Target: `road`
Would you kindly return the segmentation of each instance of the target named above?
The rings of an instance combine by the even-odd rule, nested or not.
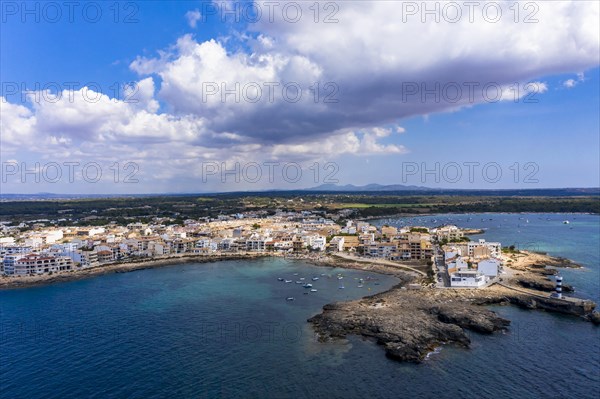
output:
[[[437,274],[436,278],[438,279],[436,283],[438,287],[442,288],[445,287],[450,287],[450,283],[448,274],[446,269],[446,265],[445,265],[443,252],[439,246],[435,245],[434,248],[435,265],[436,263]],[[438,280],[441,278],[441,281]]]

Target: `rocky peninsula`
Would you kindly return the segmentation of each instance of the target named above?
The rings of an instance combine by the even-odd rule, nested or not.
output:
[[[323,341],[355,335],[374,340],[384,348],[387,356],[398,361],[420,362],[438,345],[449,343],[469,348],[470,342],[468,331],[489,334],[509,328],[511,322],[481,305],[513,305],[528,309],[537,309],[571,315],[600,324],[600,314],[594,310],[596,305],[593,301],[571,298],[559,299],[551,297],[548,292],[554,285],[547,277],[555,273],[554,267],[580,267],[567,259],[523,251],[516,255],[512,263],[517,268],[506,267],[506,274],[500,281],[485,288],[471,289],[433,288],[427,280],[399,268],[374,264],[366,266],[357,262],[347,262],[343,267],[353,268],[391,274],[401,279],[401,283],[385,292],[353,301],[325,305],[322,312],[308,320],[313,326],[319,340]],[[336,261],[335,266],[342,266],[340,260]]]

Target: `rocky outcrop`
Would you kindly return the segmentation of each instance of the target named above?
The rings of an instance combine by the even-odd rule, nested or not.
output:
[[[388,357],[401,361],[420,362],[437,346],[443,343],[451,343],[466,347],[471,343],[465,329],[483,333],[491,333],[505,328],[511,323],[488,309],[478,307],[467,302],[450,302],[431,297],[429,290],[417,291],[407,291],[396,287],[388,292],[356,301],[325,305],[322,313],[307,320],[313,325],[319,339],[326,340],[345,337],[352,334],[375,339],[377,343],[383,346]]]
[[[600,312],[596,311],[594,311],[587,315],[588,320],[592,322],[592,323],[596,325],[600,325]]]
[[[420,362],[437,346],[444,343],[450,343],[469,348],[470,340],[467,330],[485,334],[489,334],[508,328],[511,322],[503,318],[481,305],[511,304],[528,309],[537,309],[577,316],[596,323],[600,323],[600,314],[594,311],[596,304],[590,300],[568,299],[560,299],[517,291],[509,287],[494,285],[485,289],[476,290],[460,289],[432,289],[410,290],[397,286],[386,292],[354,301],[330,304],[323,307],[323,312],[307,320],[313,325],[319,340],[343,338],[349,335],[356,335],[373,339],[384,348],[387,356],[400,361]]]
[[[546,292],[550,292],[555,291],[556,283],[544,278],[533,278],[521,277],[516,279],[516,281],[520,286]],[[566,284],[562,284],[562,292],[573,292],[574,288],[570,285]]]

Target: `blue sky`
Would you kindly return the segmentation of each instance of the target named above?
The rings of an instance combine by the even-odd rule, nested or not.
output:
[[[226,5],[195,1],[155,2],[82,2],[70,23],[65,2],[57,2],[63,15],[53,24],[54,10],[38,2],[27,3],[33,13],[23,15],[22,2],[3,3],[0,42],[2,94],[2,192],[113,193],[185,192],[309,187],[338,180],[340,184],[396,183],[449,188],[508,188],[587,187],[600,185],[598,9],[597,3],[577,4],[566,0],[553,7],[541,4],[535,24],[514,23],[509,16],[493,24],[483,20],[446,24],[407,18],[401,2],[370,2],[334,3],[339,8],[321,9],[316,24],[309,3],[303,3],[303,17],[293,24],[276,8],[274,22],[264,17],[252,24],[242,15],[238,24],[208,11],[222,11]],[[443,85],[454,83],[475,82],[505,87],[516,81],[523,96],[526,83],[534,82],[536,103],[527,102],[528,96],[492,103],[482,98],[452,103],[402,94],[408,84]],[[296,83],[304,95],[297,104],[286,100],[278,88],[273,103],[266,100],[264,90],[258,102],[230,100],[233,96],[207,95],[207,84],[232,88],[237,84],[264,87],[265,82]],[[23,86],[30,90],[42,88],[66,90],[58,100],[40,93],[27,101],[19,90]],[[107,96],[96,103],[79,99],[84,85]],[[60,180],[40,171],[22,175],[23,169],[32,170],[60,165]],[[91,163],[99,166],[103,177],[97,180],[78,170]],[[326,83],[335,84],[334,103],[323,103]],[[302,178],[297,180],[282,172],[286,164],[302,171]],[[103,15],[93,24],[82,12],[85,3],[91,17],[99,6]],[[136,94],[126,97],[122,85],[136,81]],[[501,179],[481,171],[486,165],[503,173]],[[73,180],[68,180],[66,162],[76,163]],[[466,163],[476,163],[473,181],[468,180]],[[320,102],[312,101],[314,83],[320,83]],[[338,22],[325,25],[322,20],[332,10]],[[222,174],[220,168],[234,169],[239,163],[238,176]],[[277,162],[273,179],[268,178],[268,162]],[[76,82],[71,101],[66,101],[70,82]],[[331,180],[324,179],[332,164],[336,165]],[[258,164],[262,178],[251,178]],[[453,179],[458,164],[463,177]],[[201,15],[195,23],[189,19],[197,11]],[[127,173],[133,173],[131,182],[122,182]],[[421,175],[422,168],[435,171]]]

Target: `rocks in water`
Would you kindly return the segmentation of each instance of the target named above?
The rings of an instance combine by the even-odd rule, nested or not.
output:
[[[466,301],[449,302],[445,297],[438,298],[434,290],[408,291],[397,288],[385,293],[355,301],[325,305],[322,313],[309,319],[319,336],[320,340],[345,337],[352,334],[375,339],[377,343],[383,346],[388,357],[401,361],[420,362],[437,346],[443,343],[453,343],[465,347],[469,346],[470,340],[464,329],[485,333],[491,333],[505,328],[511,323],[488,309],[478,307]]]
[[[587,315],[587,319],[596,325],[600,325],[600,312],[596,311],[593,311]]]

